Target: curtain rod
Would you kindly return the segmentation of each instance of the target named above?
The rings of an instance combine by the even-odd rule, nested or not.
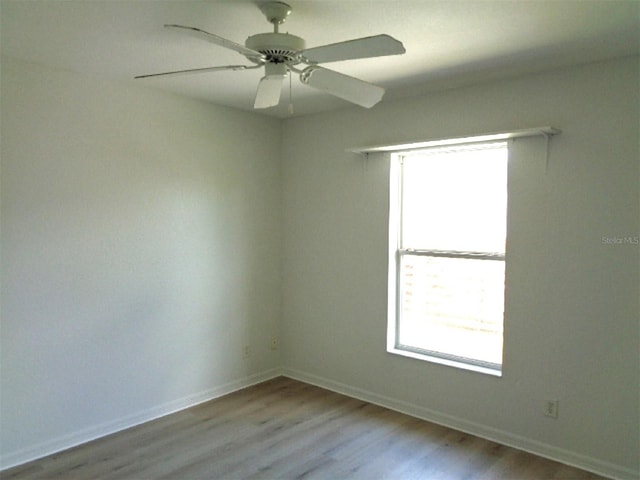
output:
[[[463,137],[435,139],[392,145],[382,145],[352,148],[347,149],[348,152],[361,154],[365,154],[377,152],[383,152],[404,151],[422,149],[432,147],[456,144],[473,143],[502,140],[514,138],[536,136],[540,135],[548,138],[552,136],[560,134],[562,130],[549,126],[539,127],[502,132],[494,133],[488,133]]]

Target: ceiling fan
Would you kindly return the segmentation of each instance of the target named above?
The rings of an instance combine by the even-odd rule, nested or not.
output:
[[[273,33],[263,33],[249,36],[243,45],[194,27],[171,24],[165,27],[235,51],[248,59],[253,64],[247,65],[238,65],[216,66],[136,76],[136,79],[162,76],[201,73],[228,70],[242,70],[264,68],[266,73],[259,82],[253,108],[259,109],[278,105],[285,76],[289,71],[298,74],[302,83],[366,108],[372,107],[382,99],[385,90],[381,87],[318,65],[322,63],[401,54],[406,53],[403,44],[389,35],[383,34],[355,39],[306,49],[304,39],[294,35],[279,32],[279,25],[283,23],[291,12],[291,8],[288,4],[278,1],[272,1],[261,4],[260,9],[267,19],[275,27]]]

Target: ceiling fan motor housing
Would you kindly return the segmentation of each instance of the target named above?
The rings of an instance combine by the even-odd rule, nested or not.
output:
[[[272,63],[299,63],[299,52],[305,49],[305,40],[297,36],[285,33],[263,33],[248,37],[245,43],[246,47],[264,54],[267,58],[267,62]]]

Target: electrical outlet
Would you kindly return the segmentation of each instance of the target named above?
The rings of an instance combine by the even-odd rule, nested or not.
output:
[[[556,419],[558,418],[559,408],[559,400],[547,400],[546,405],[545,403],[544,415],[548,417]]]
[[[279,337],[277,336],[272,336],[270,340],[270,349],[273,350],[277,350],[279,347]]]
[[[248,345],[244,345],[243,348],[243,358],[249,358],[251,353],[251,347]]]

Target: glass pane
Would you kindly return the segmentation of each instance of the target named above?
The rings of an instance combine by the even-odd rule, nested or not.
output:
[[[504,303],[504,261],[464,259],[408,255],[402,255],[400,268],[400,319],[398,331],[398,342],[403,345],[498,364],[502,362],[502,351]]]
[[[495,252],[504,252],[506,233],[507,187],[507,164],[508,156],[506,143],[494,145],[472,146],[433,150],[426,153],[403,157],[402,213],[402,248]]]

